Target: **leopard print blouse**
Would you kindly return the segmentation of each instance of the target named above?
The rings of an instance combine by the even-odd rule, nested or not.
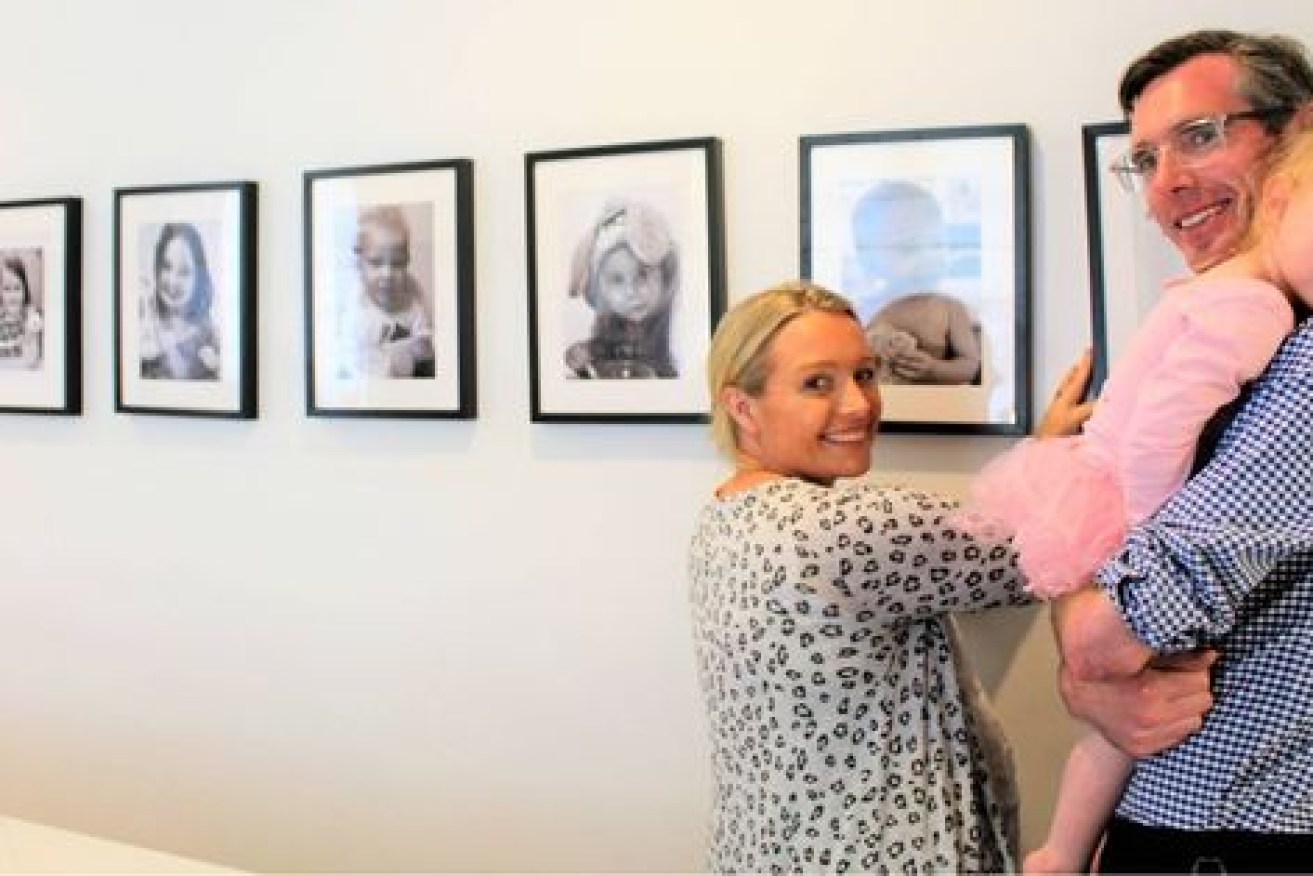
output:
[[[943,518],[953,505],[931,496],[856,480],[825,487],[794,479],[779,479],[707,504],[699,516],[690,551],[691,599],[699,676],[710,721],[715,793],[708,865],[716,872],[857,871],[916,873],[1008,872],[1016,866],[1016,795],[1010,754],[962,652],[949,613],[1028,603],[1010,546],[981,544],[947,526]]]

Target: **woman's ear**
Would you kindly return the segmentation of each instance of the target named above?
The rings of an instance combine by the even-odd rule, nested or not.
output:
[[[749,395],[738,387],[731,386],[723,388],[720,395],[721,403],[726,412],[734,422],[737,428],[740,438],[754,437],[756,433],[755,400]]]

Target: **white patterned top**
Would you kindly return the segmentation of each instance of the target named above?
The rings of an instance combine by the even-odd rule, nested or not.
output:
[[[794,479],[779,479],[707,504],[699,517],[690,552],[691,598],[699,673],[711,726],[715,791],[709,867],[718,872],[844,871],[954,872],[1015,870],[1017,798],[1010,753],[970,668],[965,666],[950,613],[1028,603],[1010,546],[980,544],[942,521],[954,505],[936,497],[856,480],[825,487]]]

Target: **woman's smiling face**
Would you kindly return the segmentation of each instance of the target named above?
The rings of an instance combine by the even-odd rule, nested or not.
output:
[[[769,375],[759,396],[742,395],[729,408],[738,425],[742,454],[758,467],[772,472],[827,484],[836,478],[862,475],[869,469],[873,442],[882,406],[876,378],[878,363],[858,322],[848,315],[813,310],[790,320],[775,336],[768,351]]]

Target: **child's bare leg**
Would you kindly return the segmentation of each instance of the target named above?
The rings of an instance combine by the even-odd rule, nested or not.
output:
[[[1079,873],[1090,858],[1130,775],[1132,760],[1105,740],[1100,734],[1091,731],[1079,740],[1070,753],[1064,768],[1059,794],[1047,838],[1044,844],[1026,856],[1022,866],[1025,873]]]

